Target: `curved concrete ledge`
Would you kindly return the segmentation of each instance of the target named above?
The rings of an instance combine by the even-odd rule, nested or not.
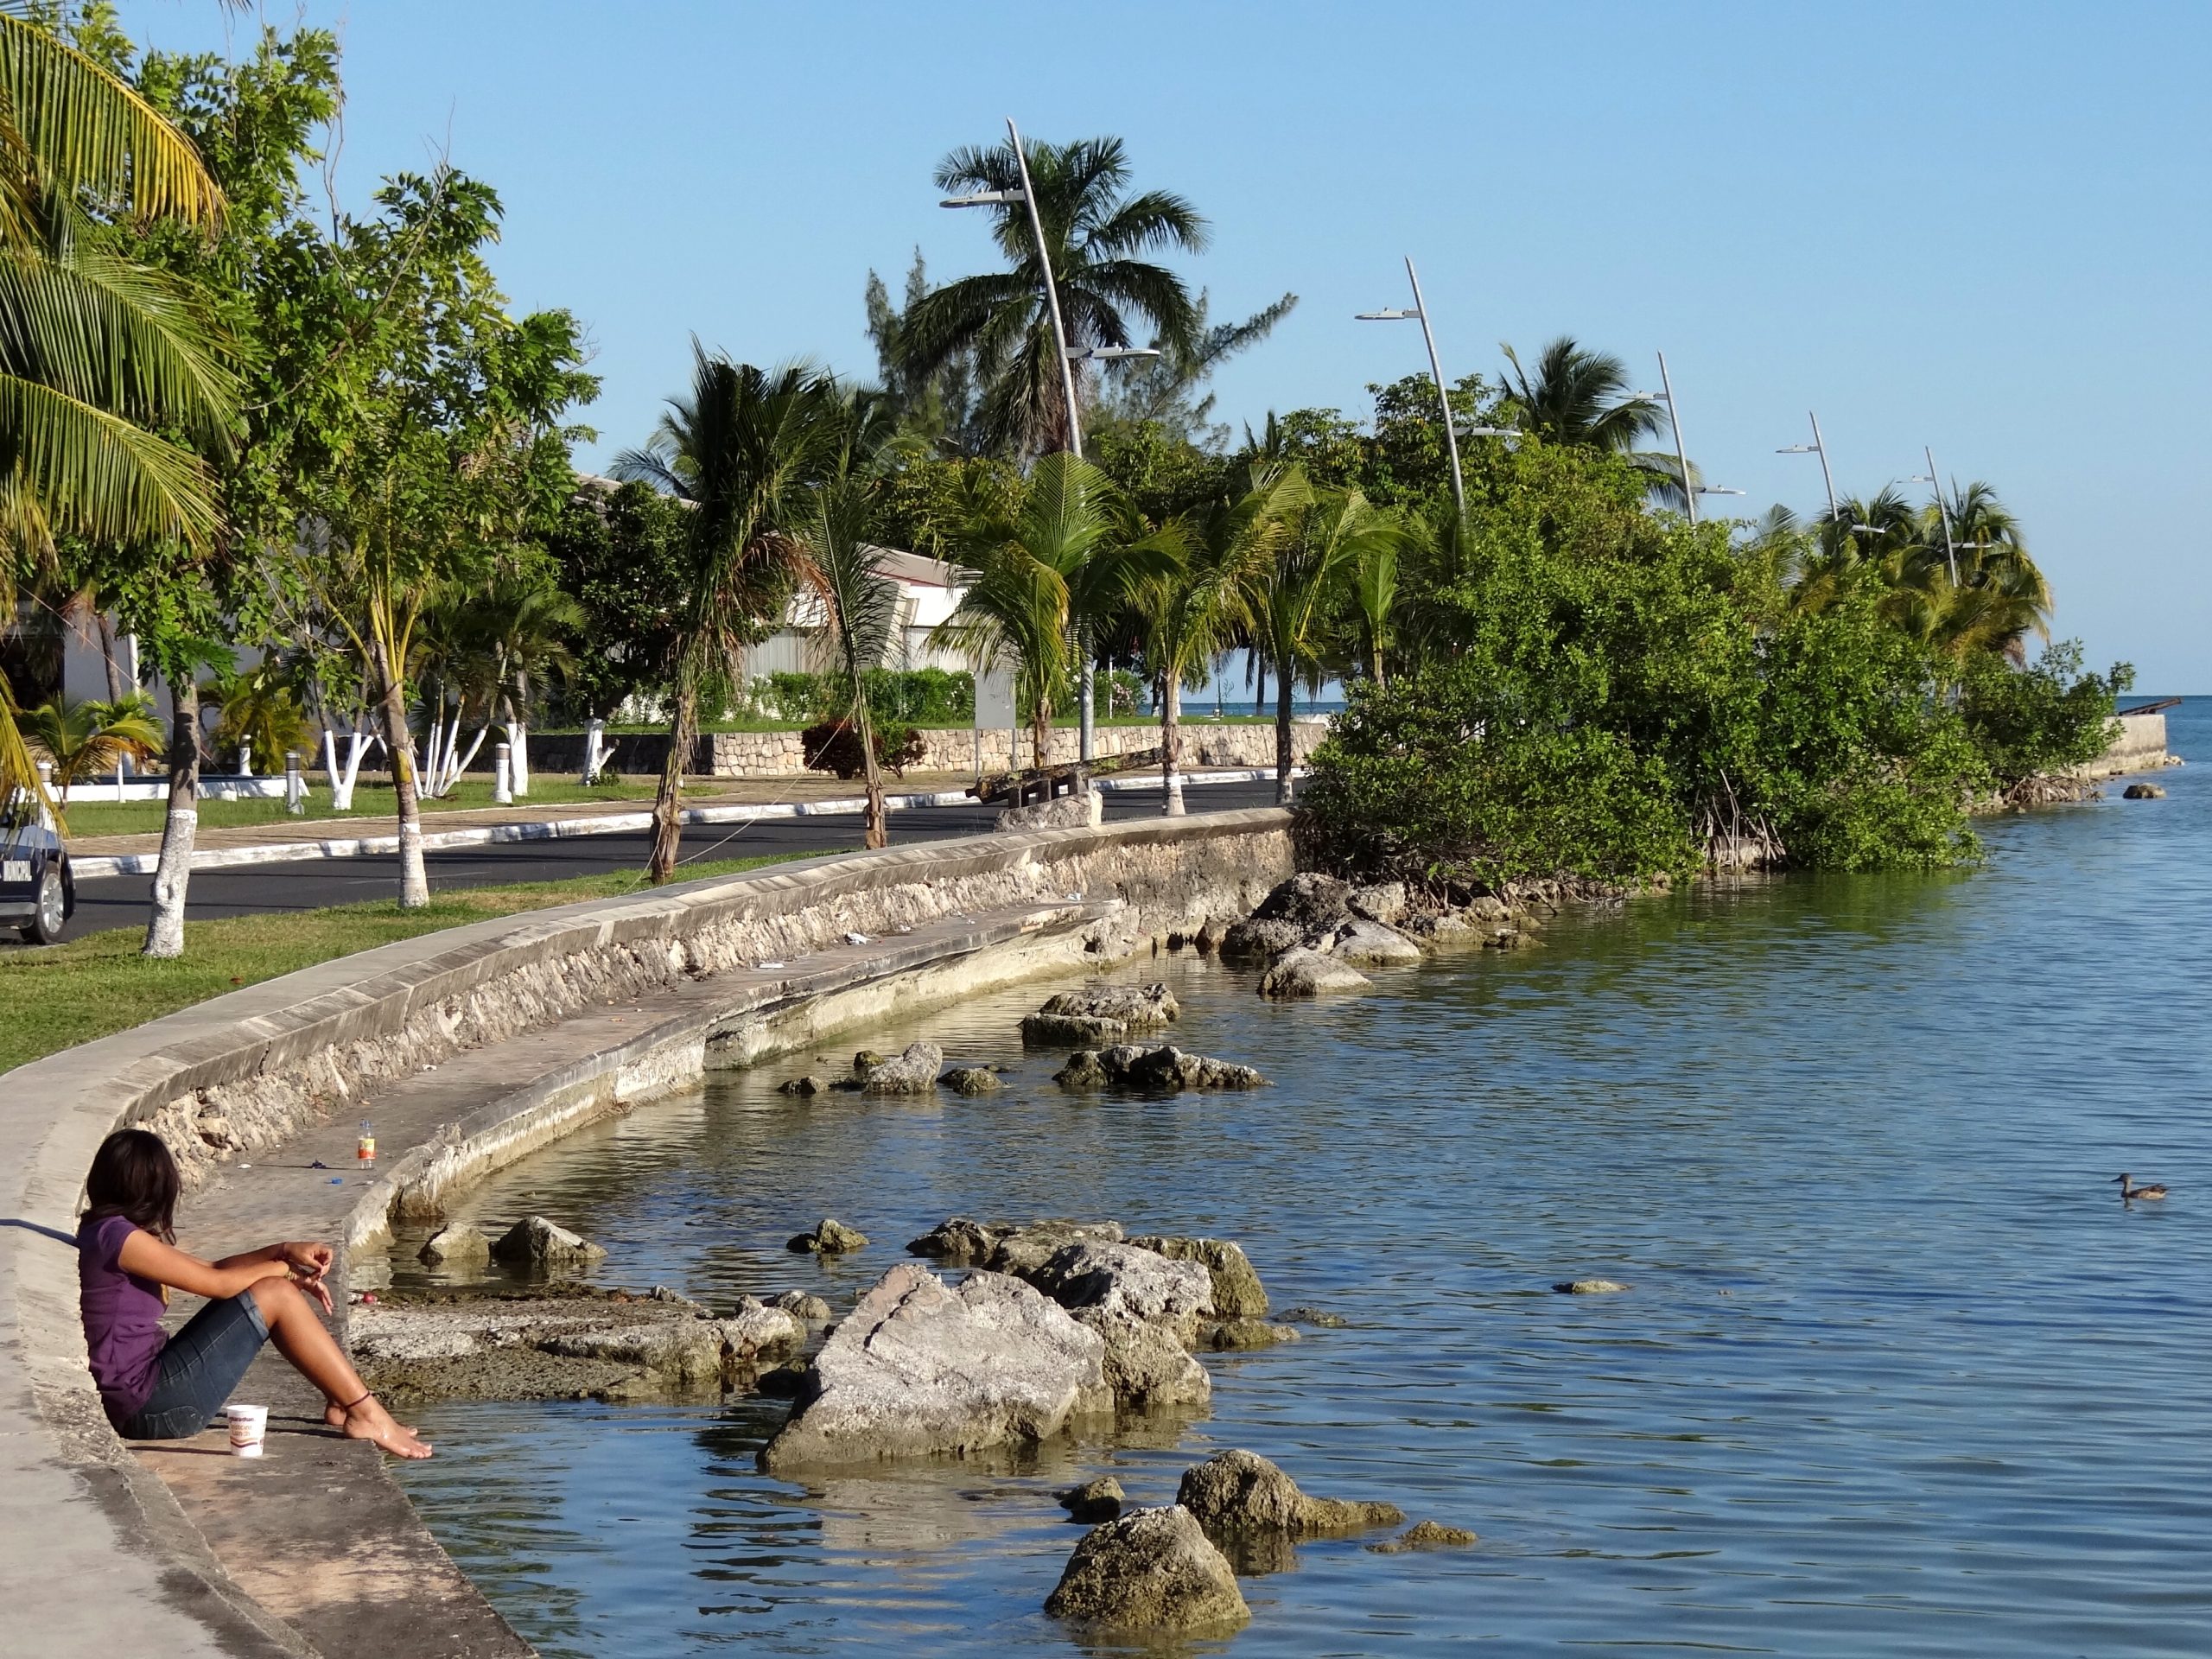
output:
[[[315,1438],[334,1481],[299,1497],[314,1522],[362,1495],[388,1520],[382,1568],[335,1591],[229,1570],[260,1559],[252,1537],[214,1537],[171,1494],[223,1481],[228,1459],[204,1459],[200,1474],[157,1479],[108,1432],[85,1370],[70,1232],[91,1153],[113,1127],[147,1123],[179,1147],[213,1226],[241,1199],[227,1167],[243,1153],[328,1135],[368,1097],[379,1119],[425,1124],[374,1185],[322,1191],[349,1243],[374,1237],[395,1211],[432,1212],[441,1194],[584,1122],[727,1064],[1020,975],[1117,957],[1167,926],[1249,905],[1292,868],[1288,813],[1272,809],[955,842],[830,858],[485,923],[376,949],[251,988],[0,1076],[0,1605],[30,1611],[41,1654],[481,1653],[524,1650],[444,1560],[365,1446]],[[422,1582],[438,1563],[452,1584]]]

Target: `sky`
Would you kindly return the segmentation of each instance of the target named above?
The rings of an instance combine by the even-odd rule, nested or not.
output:
[[[1321,404],[1364,415],[1367,385],[1426,369],[1417,328],[1353,321],[1355,311],[1408,303],[1403,257],[1417,262],[1447,377],[1498,371],[1501,340],[1529,352],[1560,333],[1621,356],[1646,380],[1666,352],[1693,461],[1741,512],[1823,505],[1816,459],[1781,454],[1818,415],[1842,492],[1862,494],[1925,471],[1924,445],[1947,479],[1988,480],[2018,514],[2057,595],[2056,634],[2082,639],[2092,666],[2131,660],[2146,693],[2212,692],[2212,539],[2199,432],[2172,412],[2212,385],[2205,275],[2212,267],[2212,6],[2199,3],[1504,4],[1120,3],[752,5],[690,0],[307,0],[298,14],[342,33],[348,97],[337,175],[341,201],[360,209],[382,174],[449,158],[499,191],[507,217],[494,267],[518,308],[568,308],[583,320],[604,384],[585,467],[647,437],[664,399],[686,383],[690,337],[762,364],[805,355],[858,376],[874,372],[861,299],[871,268],[897,288],[917,247],[938,280],[992,266],[982,215],[941,211],[930,174],[949,149],[1001,140],[1008,115],[1033,138],[1123,137],[1139,186],[1180,191],[1211,221],[1211,247],[1175,262],[1224,319],[1296,292],[1292,317],[1217,378],[1221,417],[1258,424],[1268,410]],[[257,18],[207,0],[122,0],[123,24],[142,46],[242,51]]]

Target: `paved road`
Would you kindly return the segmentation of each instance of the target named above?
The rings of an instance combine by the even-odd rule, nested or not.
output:
[[[397,891],[397,861],[395,855],[265,864],[200,871],[191,878],[188,914],[194,919],[295,911],[387,898]],[[632,832],[429,851],[425,855],[432,889],[535,881],[642,869],[651,848],[648,833]],[[855,849],[862,842],[862,820],[853,815],[765,819],[747,826],[730,824],[686,827],[682,855],[703,861],[777,853],[822,853]],[[81,882],[69,935],[144,925],[151,876],[130,874]],[[889,821],[893,844],[981,833],[992,828],[996,809],[965,806],[909,810],[893,814]],[[1193,813],[1272,804],[1274,785],[1265,782],[1192,787],[1185,797]],[[1115,820],[1154,817],[1160,811],[1160,793],[1157,789],[1107,791],[1105,816]]]

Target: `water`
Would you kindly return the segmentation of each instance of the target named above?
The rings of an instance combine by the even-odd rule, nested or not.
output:
[[[1215,1358],[1211,1414],[1110,1443],[801,1485],[760,1476],[752,1459],[781,1408],[451,1405],[421,1414],[439,1457],[399,1472],[433,1529],[510,1618],[549,1655],[1095,1652],[1039,1611],[1079,1532],[1050,1501],[1052,1489],[1109,1470],[1139,1502],[1167,1501],[1183,1467],[1228,1445],[1276,1458],[1312,1492],[1379,1499],[1482,1534],[1473,1550],[1379,1556],[1360,1539],[1302,1544],[1282,1570],[1244,1580],[1253,1624],[1195,1652],[1411,1655],[1593,1645],[1834,1655],[2198,1655],[2212,1646],[2211,1151],[2204,998],[2212,974],[2212,785],[2198,769],[2164,774],[2171,799],[2060,809],[1987,825],[1989,864],[1965,877],[1803,880],[1647,902],[1550,926],[1543,950],[1440,961],[1324,1007],[1268,1007],[1243,975],[1177,963],[1185,1046],[1259,1064],[1278,1084],[1255,1096],[1136,1102],[1063,1097],[1037,1057],[993,1100],[796,1104],[770,1090],[800,1062],[774,1064],[550,1148],[484,1189],[470,1210],[493,1220],[541,1207],[609,1245],[608,1282],[671,1282],[710,1300],[804,1286],[846,1300],[947,1213],[1085,1213],[1243,1240],[1280,1307],[1316,1303],[1353,1323],[1262,1354]],[[1044,994],[1033,987],[920,1022],[958,1058],[1019,1059],[1014,1020]],[[861,1226],[876,1243],[859,1261],[823,1268],[780,1244],[826,1213]],[[2174,1185],[2167,1204],[2122,1207],[2109,1179],[2121,1169]],[[1554,1296],[1553,1281],[1595,1274],[1633,1285],[1619,1297]],[[2212,725],[2182,711],[2175,747],[2212,755]]]

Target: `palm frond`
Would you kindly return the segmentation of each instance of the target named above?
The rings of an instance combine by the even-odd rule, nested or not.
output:
[[[101,543],[126,545],[176,542],[203,548],[213,541],[219,515],[210,480],[202,464],[191,453],[126,420],[20,376],[0,372],[0,435],[9,475],[0,487],[31,499],[49,524]]]

